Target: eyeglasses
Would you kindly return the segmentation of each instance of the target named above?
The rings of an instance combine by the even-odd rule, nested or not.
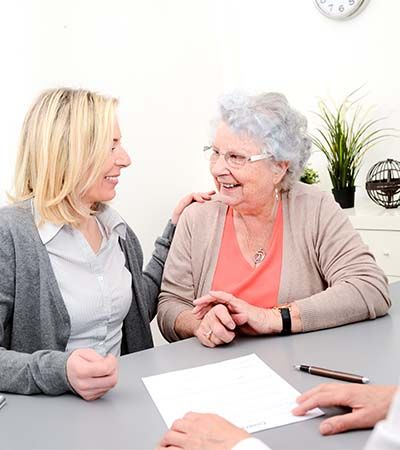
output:
[[[250,156],[248,156],[230,151],[224,152],[226,153],[221,153],[220,150],[213,146],[206,146],[202,149],[207,160],[209,160],[212,165],[216,163],[220,156],[223,156],[226,162],[230,167],[235,168],[239,168],[243,167],[246,163],[250,162],[250,163],[269,158],[269,156],[265,154],[261,154]]]

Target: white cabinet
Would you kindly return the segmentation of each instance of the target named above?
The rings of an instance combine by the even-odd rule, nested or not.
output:
[[[368,197],[355,203],[357,207],[344,210],[348,216],[353,225],[359,232],[364,242],[369,246],[370,250],[374,255],[378,264],[383,270],[388,277],[390,282],[396,281],[400,281],[400,208],[389,210],[374,204]]]

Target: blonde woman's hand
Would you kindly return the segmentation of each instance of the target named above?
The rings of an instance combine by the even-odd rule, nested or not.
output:
[[[222,305],[226,307],[230,315],[242,333],[250,335],[269,334],[279,333],[282,329],[282,320],[279,311],[257,307],[250,304],[243,300],[236,297],[231,294],[221,291],[210,291],[209,295],[204,296],[193,301],[195,306],[193,313],[197,319],[202,319],[216,305]]]
[[[172,213],[171,222],[176,225],[184,209],[192,203],[197,202],[203,203],[210,200],[215,193],[215,191],[214,190],[206,192],[191,193],[182,198],[177,205]]]
[[[70,384],[77,394],[86,400],[94,400],[101,397],[116,385],[118,378],[118,362],[117,358],[110,354],[105,357],[101,356],[94,349],[79,349],[72,352],[67,361],[67,377]]]

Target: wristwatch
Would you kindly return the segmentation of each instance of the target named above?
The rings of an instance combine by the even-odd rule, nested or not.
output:
[[[280,334],[283,335],[290,335],[292,331],[292,325],[291,321],[290,308],[288,307],[280,307],[279,309],[281,314],[282,322],[282,330]]]

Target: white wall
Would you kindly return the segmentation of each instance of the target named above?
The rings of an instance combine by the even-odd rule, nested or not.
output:
[[[121,100],[120,117],[124,142],[132,157],[134,165],[124,173],[115,205],[140,237],[146,256],[150,254],[154,239],[161,230],[178,198],[189,191],[209,189],[212,184],[200,152],[208,137],[208,123],[213,114],[217,96],[230,89],[243,88],[253,91],[274,90],[285,93],[293,105],[306,114],[312,126],[316,123],[311,111],[316,109],[317,98],[331,95],[337,102],[355,88],[366,83],[365,91],[370,93],[365,102],[376,104],[378,115],[388,116],[387,125],[400,128],[400,82],[399,33],[400,2],[396,0],[370,0],[364,11],[354,19],[342,22],[331,21],[318,13],[311,0],[19,0],[0,0],[0,53],[2,57],[0,76],[0,122],[2,140],[0,146],[0,204],[5,202],[5,190],[10,187],[19,129],[28,106],[41,89],[62,85],[85,87],[118,96]],[[360,175],[359,184],[363,186],[365,173],[373,162],[390,157],[400,159],[400,143],[393,140],[380,145],[368,155]],[[322,155],[312,155],[314,167],[324,168]],[[331,188],[326,174],[322,173],[322,188]]]

